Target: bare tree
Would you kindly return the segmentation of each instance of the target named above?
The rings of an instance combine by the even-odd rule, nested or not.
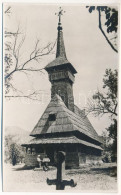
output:
[[[18,89],[15,88],[13,80],[13,75],[19,72],[23,73],[27,75],[29,72],[33,73],[35,72],[42,73],[43,68],[36,67],[36,69],[34,65],[31,65],[31,62],[34,61],[38,63],[40,63],[40,61],[43,57],[54,53],[53,50],[55,46],[56,42],[52,43],[49,42],[46,46],[42,47],[39,47],[39,42],[41,42],[37,39],[36,43],[35,41],[35,46],[33,50],[28,54],[28,59],[21,63],[20,61],[21,53],[21,48],[23,47],[26,36],[22,33],[19,26],[18,27],[16,31],[17,32],[12,32],[7,29],[6,28],[4,33],[5,39],[5,54],[4,58],[5,70],[5,97],[9,98],[18,97],[22,97],[29,98],[35,100],[36,100],[36,97],[40,91],[34,91],[29,94],[24,94]],[[8,7],[5,11],[4,13],[6,14],[10,14],[11,10],[11,7]],[[18,94],[14,95],[10,95],[10,90],[12,90],[15,92],[21,92]]]

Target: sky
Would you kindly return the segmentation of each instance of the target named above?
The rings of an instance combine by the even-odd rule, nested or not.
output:
[[[88,99],[90,97],[95,93],[97,89],[102,90],[103,81],[103,76],[105,73],[106,68],[116,69],[118,66],[118,57],[117,53],[113,51],[105,39],[98,27],[98,16],[96,11],[91,14],[89,13],[87,8],[78,4],[71,5],[67,4],[60,5],[60,4],[47,5],[41,4],[28,4],[12,3],[11,6],[11,12],[12,12],[10,16],[4,16],[4,27],[12,31],[16,31],[19,24],[22,33],[26,36],[25,41],[22,47],[21,52],[21,57],[19,61],[20,64],[26,60],[33,49],[35,45],[36,40],[39,39],[40,41],[39,46],[41,47],[45,46],[49,42],[55,42],[57,35],[57,28],[58,18],[55,14],[60,6],[66,11],[62,17],[62,21],[64,40],[65,45],[66,53],[68,59],[77,71],[77,73],[75,76],[75,81],[73,89],[75,104],[82,109],[85,107]],[[25,130],[31,132],[34,127],[43,113],[48,104],[50,100],[51,86],[49,81],[47,72],[44,70],[42,74],[35,73],[27,76],[23,73],[15,73],[13,79],[15,86],[26,93],[28,93],[34,90],[42,90],[41,97],[41,102],[34,101],[24,98],[16,98],[8,100],[4,100],[4,126],[16,126],[20,127]],[[96,130],[99,135],[101,135],[102,131],[110,125],[110,119],[106,116],[100,118],[96,118],[92,116],[88,116],[93,126]],[[34,60],[30,65],[36,67],[42,68],[45,66],[55,58],[55,54],[43,57],[38,65]],[[9,3],[4,6],[10,5]]]

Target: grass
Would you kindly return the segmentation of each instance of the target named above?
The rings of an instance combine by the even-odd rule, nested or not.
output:
[[[20,165],[13,166],[9,164],[4,164],[3,171],[3,187],[4,191],[33,191],[47,191],[45,192],[55,191],[55,186],[51,185],[50,187],[46,182],[47,178],[51,179],[55,179],[56,177],[56,168],[50,168],[50,170],[46,172],[44,172],[41,168],[37,171],[35,171],[31,168],[29,169],[22,164]],[[115,167],[116,169],[116,166],[107,164],[106,165],[102,165],[101,167],[92,166],[94,167],[82,167],[78,169],[66,170],[62,178],[68,180],[73,179],[77,182],[77,186],[73,188],[69,186],[65,186],[65,191],[78,192],[86,191],[89,192],[116,192],[117,190],[117,180],[116,176],[111,174],[112,168],[110,167]]]

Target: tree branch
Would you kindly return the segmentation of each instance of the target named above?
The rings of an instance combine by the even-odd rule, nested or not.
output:
[[[41,99],[36,97],[39,95],[40,97],[40,91],[43,91],[41,90],[37,90],[39,91],[35,91],[29,94],[25,95],[5,95],[5,98],[9,98],[7,99],[12,98],[25,98],[37,101],[39,101],[40,103]]]
[[[98,9],[99,17],[99,28],[104,36],[106,40],[113,50],[118,53],[117,49],[115,48],[106,35],[102,28],[101,17],[101,13],[100,9]]]
[[[17,49],[18,55],[16,53],[15,47],[16,49],[17,34],[15,40],[15,41],[13,49],[13,54],[16,60],[16,62],[15,69],[9,73],[5,76],[5,80],[6,80],[12,75],[16,72],[19,71],[32,71],[30,72],[34,71],[32,72],[36,71],[36,72],[38,71],[39,72],[43,70],[44,69],[39,69],[25,68],[25,66],[33,60],[37,60],[38,62],[38,58],[41,57],[42,57],[51,53],[51,52],[55,46],[56,42],[53,44],[51,43],[47,44],[47,46],[41,49],[41,52],[39,48],[38,50],[37,47],[39,42],[38,39],[35,45],[35,49],[31,52],[30,57],[26,62],[25,61],[21,67],[19,66],[18,65],[19,52],[20,48],[23,43],[25,38],[23,38]],[[46,51],[44,53],[44,50],[48,50]],[[33,54],[33,58],[32,56]]]
[[[9,7],[3,12],[6,14],[10,14],[11,12],[11,6],[7,6]]]
[[[88,104],[86,108],[85,109],[87,114],[86,115],[90,114],[91,113],[95,115],[93,116],[97,116],[105,114],[111,114],[111,116],[113,115],[117,116],[118,114],[116,112],[117,104],[117,102],[115,106],[111,104],[108,104],[108,100],[107,99],[109,98],[107,98],[100,94],[102,93],[98,92],[97,93],[94,97],[95,97],[95,102],[94,99],[88,99]],[[104,100],[105,98],[105,102]]]

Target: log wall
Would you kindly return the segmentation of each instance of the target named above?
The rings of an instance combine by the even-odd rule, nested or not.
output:
[[[37,156],[40,155],[41,160],[42,159],[45,157],[45,153],[41,153],[31,154],[26,153],[25,158],[25,164],[26,166],[37,167],[39,166],[39,164],[37,160]]]
[[[93,164],[100,162],[101,160],[101,156],[91,155],[87,155],[86,158],[86,164],[92,164],[95,163]]]
[[[80,152],[78,153],[79,159],[79,164],[85,164],[86,162],[86,154]]]
[[[100,162],[101,162],[101,156],[92,155],[86,154],[80,152],[78,153],[79,157],[79,165],[86,164],[94,164]]]
[[[79,161],[78,152],[66,152],[65,165],[66,168],[75,168],[79,166]]]
[[[26,154],[25,159],[25,165],[28,166],[33,167],[38,166],[37,158],[37,154]]]

